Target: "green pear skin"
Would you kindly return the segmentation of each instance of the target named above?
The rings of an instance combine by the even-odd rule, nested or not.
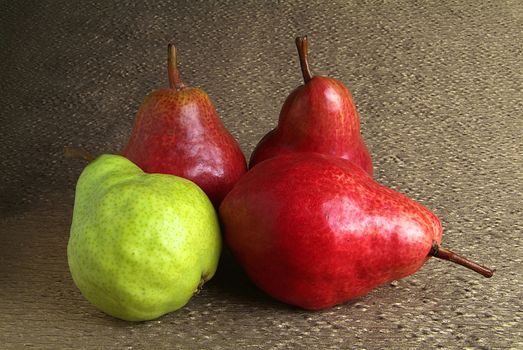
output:
[[[112,155],[102,155],[89,164],[81,174],[77,184],[72,223],[67,250],[70,271],[76,285],[87,300],[109,315],[125,320],[134,321],[150,320],[180,308],[186,304],[202,283],[210,279],[216,271],[221,250],[221,234],[217,215],[210,200],[200,188],[190,181],[176,176],[161,174],[146,174],[137,166],[122,156]]]

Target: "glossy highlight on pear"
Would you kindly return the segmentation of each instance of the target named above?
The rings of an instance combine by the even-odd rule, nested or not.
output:
[[[455,257],[444,256],[449,251],[441,247],[442,229],[440,221],[429,209],[401,194],[377,183],[362,169],[349,160],[322,154],[301,152],[265,160],[250,170],[235,186],[220,205],[220,212],[225,240],[239,263],[257,286],[278,300],[310,310],[324,309],[364,295],[380,285],[409,276],[419,270],[431,256],[458,262]],[[486,276],[489,270],[467,260],[464,265]]]
[[[168,44],[168,66],[169,88],[156,90],[147,96],[139,109],[129,141],[121,153],[148,173],[162,173],[180,176],[191,180],[203,189],[216,207],[236,182],[246,171],[246,161],[238,143],[224,126],[209,96],[201,89],[187,86],[182,80],[177,65],[175,45]]]
[[[360,131],[360,118],[351,94],[343,83],[335,79],[313,75],[309,66],[308,53],[308,41],[306,36],[296,38],[296,43],[304,84],[296,88],[286,99],[281,109],[277,127],[269,132],[262,138],[251,155],[249,166],[251,168],[263,160],[281,155],[299,152],[314,152],[331,155],[350,160],[372,175],[373,169],[371,157]]]

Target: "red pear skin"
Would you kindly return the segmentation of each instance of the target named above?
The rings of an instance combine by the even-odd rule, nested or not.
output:
[[[217,208],[223,198],[246,171],[246,161],[238,143],[224,126],[210,98],[203,90],[185,86],[181,81],[175,64],[174,47],[170,46],[169,74],[171,87],[154,91],[146,97],[136,117],[134,127],[127,146],[123,149],[122,154],[148,173],[163,173],[175,175],[189,179],[202,188]]]
[[[372,175],[373,170],[371,157],[360,133],[359,115],[355,107],[352,96],[346,87],[340,81],[330,78],[315,76],[308,83],[295,89],[285,101],[281,111],[278,126],[261,139],[252,155],[250,161],[250,168],[266,159],[285,154],[296,152],[314,152],[331,155],[351,160]]]
[[[344,159],[316,153],[296,153],[289,155],[272,158],[259,164],[242,177],[220,205],[220,213],[224,229],[224,236],[231,250],[252,281],[268,294],[281,301],[311,310],[323,309],[361,296],[378,286],[413,274],[426,262],[433,247],[441,242],[442,228],[440,221],[430,210],[401,194],[378,184],[360,167]]]
[[[297,152],[314,152],[331,155],[350,160],[361,167],[372,176],[373,170],[371,157],[360,132],[360,119],[352,95],[343,83],[335,79],[318,76],[312,77],[308,67],[306,37],[297,40],[305,83],[294,90],[287,98],[281,110],[277,127],[264,136],[255,149],[250,158],[250,168],[266,159],[285,154]]]

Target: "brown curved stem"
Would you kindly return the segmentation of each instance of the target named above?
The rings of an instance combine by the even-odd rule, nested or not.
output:
[[[492,277],[495,271],[495,270],[481,265],[457,254],[447,249],[440,246],[434,241],[429,255],[435,257],[453,262],[468,268],[488,278]]]
[[[90,162],[97,158],[91,153],[82,148],[70,146],[65,146],[64,149],[64,156],[67,158],[81,159],[85,160],[89,162]]]
[[[172,43],[168,43],[168,74],[170,86],[173,89],[179,90],[185,87],[185,85],[181,79],[179,71],[177,67],[176,54],[176,48]]]
[[[299,56],[301,69],[304,81],[306,83],[312,79],[312,75],[310,69],[308,61],[308,44],[307,35],[302,37],[296,37],[295,41],[297,48]]]

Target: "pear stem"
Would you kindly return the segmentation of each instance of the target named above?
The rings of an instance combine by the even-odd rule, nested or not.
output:
[[[447,249],[440,246],[434,241],[432,247],[429,253],[430,256],[436,257],[444,260],[448,260],[468,268],[488,278],[492,277],[495,271],[495,270],[481,265],[457,254]]]
[[[66,158],[81,159],[85,160],[89,162],[90,162],[97,158],[91,153],[82,148],[70,146],[65,146],[64,149],[64,155]]]
[[[181,79],[180,73],[177,67],[176,54],[176,48],[172,43],[168,43],[168,73],[170,88],[172,89],[179,90],[184,89],[185,85]]]
[[[296,37],[295,41],[297,48],[299,56],[301,69],[304,81],[306,83],[312,79],[312,73],[311,73],[308,61],[308,44],[307,35],[302,37]]]

